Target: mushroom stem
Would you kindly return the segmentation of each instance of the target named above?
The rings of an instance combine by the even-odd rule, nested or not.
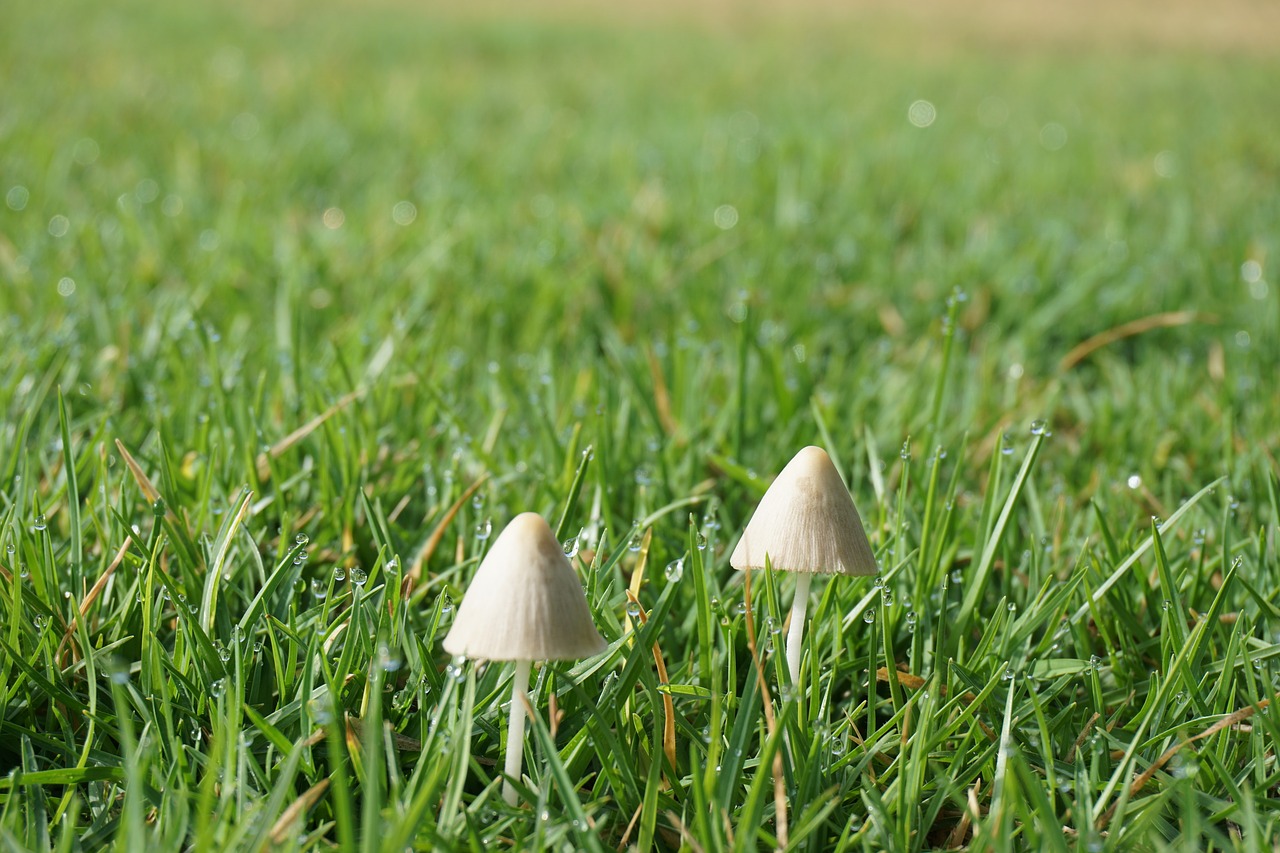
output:
[[[510,806],[515,806],[517,801],[517,793],[510,779],[521,779],[521,774],[525,729],[525,692],[530,678],[531,662],[527,660],[516,661],[512,692],[505,763],[505,773],[508,779],[504,781],[503,796],[506,803]]]
[[[790,623],[787,640],[786,653],[792,684],[798,686],[799,680],[804,628],[812,574],[807,572],[797,572],[796,577],[796,587],[791,610]]]

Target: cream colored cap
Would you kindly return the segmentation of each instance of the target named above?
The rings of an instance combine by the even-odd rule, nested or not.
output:
[[[770,486],[758,505],[730,559],[731,565],[740,570],[765,567],[766,553],[772,568],[782,571],[855,575],[874,575],[878,567],[862,523],[850,494],[826,451],[810,445],[797,453]]]
[[[606,644],[593,622],[581,582],[546,521],[539,514],[528,512],[516,516],[499,535],[479,567],[458,608],[455,621],[443,644],[447,653],[488,660],[561,660],[587,658],[605,650]]]

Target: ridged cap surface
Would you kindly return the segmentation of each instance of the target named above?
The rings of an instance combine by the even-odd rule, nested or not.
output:
[[[539,514],[529,512],[517,516],[502,531],[480,565],[457,610],[455,621],[442,645],[449,654],[489,660],[573,660],[592,656],[605,650],[607,645],[594,625],[581,582],[549,526]]]
[[[798,452],[769,487],[752,516],[730,558],[731,565],[739,570],[764,568],[767,554],[772,568],[782,571],[855,575],[874,575],[878,567],[862,523],[851,496],[829,456],[821,447],[809,446]]]

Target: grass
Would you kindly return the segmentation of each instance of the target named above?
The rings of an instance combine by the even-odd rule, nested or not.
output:
[[[1280,834],[1278,561],[1280,312],[1274,272],[1280,243],[1274,58],[1180,41],[1133,50],[1075,39],[999,44],[885,17],[706,22],[662,15],[621,28],[593,15],[468,16],[389,4],[361,13],[341,4],[169,8],[133,1],[107,8],[61,1],[11,9],[0,42],[6,96],[0,106],[0,407],[0,839],[7,849],[682,849],[1268,850]],[[523,806],[507,809],[498,792],[510,667],[448,660],[439,648],[457,600],[497,529],[523,509],[541,512],[571,540],[607,655],[535,670]],[[879,578],[816,581],[801,685],[789,685],[780,642],[792,580],[731,571],[726,555],[771,475],[804,443],[826,445],[848,481],[884,568]],[[927,128],[907,121],[917,100],[936,108]]]

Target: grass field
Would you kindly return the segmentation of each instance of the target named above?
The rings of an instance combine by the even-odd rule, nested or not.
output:
[[[1043,21],[993,0],[964,15],[942,3],[857,5],[646,7],[620,22],[590,4],[452,11],[403,3],[87,4],[8,4],[0,37],[0,711],[0,843],[12,850],[430,849],[1273,850],[1280,835],[1280,556],[1280,394],[1280,144],[1274,9],[1238,0],[1213,13],[1184,1],[1159,14],[1136,0]],[[439,645],[469,578],[499,528],[522,510],[540,511],[572,546],[607,655],[535,669],[521,806],[502,802],[500,771],[512,666],[449,660]],[[827,446],[849,484],[883,568],[879,578],[816,580],[801,684],[790,685],[780,643],[793,580],[730,569],[727,555],[768,481],[803,444]]]

